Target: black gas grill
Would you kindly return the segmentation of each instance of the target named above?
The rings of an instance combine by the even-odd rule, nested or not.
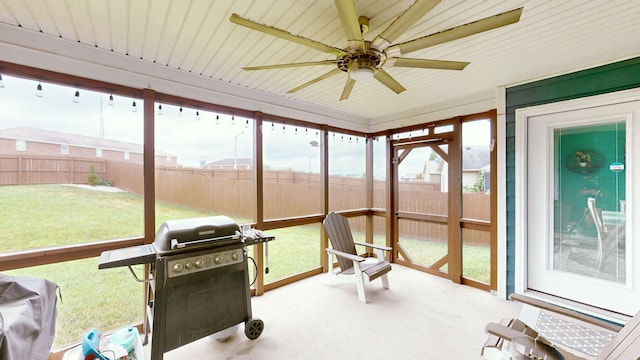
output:
[[[241,323],[245,323],[245,335],[252,340],[261,335],[264,325],[262,321],[252,317],[246,246],[275,239],[257,229],[250,229],[243,232],[238,224],[226,216],[209,217],[174,220],[163,223],[158,230],[153,244],[102,252],[99,269],[140,264],[150,264],[147,299],[147,320],[144,324],[146,341],[150,327],[152,331],[151,360],[161,360],[165,352]]]

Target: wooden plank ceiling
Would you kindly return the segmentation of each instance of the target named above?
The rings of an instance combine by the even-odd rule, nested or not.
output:
[[[408,90],[397,95],[374,79],[357,82],[348,100],[339,100],[347,75],[340,73],[292,94],[287,91],[329,71],[331,66],[315,66],[255,71],[245,71],[241,67],[333,59],[332,55],[234,24],[228,21],[232,13],[338,48],[346,48],[346,38],[333,0],[91,0],[0,0],[0,22],[34,32],[126,55],[155,67],[169,67],[200,76],[214,83],[251,89],[251,94],[268,94],[296,104],[301,108],[327,109],[364,122],[370,126],[469,103],[495,99],[497,86],[520,83],[640,55],[640,7],[636,1],[622,0],[523,0],[519,1],[489,0],[480,1],[443,0],[405,32],[395,43],[405,41],[520,7],[524,7],[520,21],[514,24],[413,52],[411,58],[463,61],[472,63],[462,71],[404,68],[392,67],[386,71]],[[357,14],[370,17],[370,28],[364,40],[371,40],[412,4],[414,0],[356,0]]]

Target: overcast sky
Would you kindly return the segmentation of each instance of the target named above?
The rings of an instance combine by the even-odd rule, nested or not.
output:
[[[102,127],[105,138],[143,144],[143,103],[141,99],[124,98],[114,95],[113,107],[109,105],[109,95],[79,89],[79,103],[72,100],[77,89],[42,83],[42,97],[36,97],[37,82],[3,75],[4,88],[0,88],[0,129],[23,126],[100,137]],[[180,165],[197,167],[201,162],[211,162],[223,159],[244,158],[253,158],[252,138],[253,121],[245,118],[234,117],[201,111],[198,121],[195,109],[184,108],[180,117],[178,107],[163,104],[162,116],[156,113],[156,148],[177,156]],[[311,141],[319,141],[316,130],[273,124],[267,121],[263,125],[265,165],[275,168],[286,168],[301,171],[319,172],[319,148],[312,146]],[[330,174],[360,176],[364,173],[364,159],[365,151],[364,138],[329,134]],[[465,144],[487,143],[488,135],[479,138],[477,134],[487,134],[486,124],[467,124],[466,133],[474,137],[465,138]],[[375,142],[375,177],[384,176],[384,141]],[[424,163],[423,156],[415,156],[414,164],[406,167],[420,171]],[[138,111],[132,112],[132,103],[135,99]]]

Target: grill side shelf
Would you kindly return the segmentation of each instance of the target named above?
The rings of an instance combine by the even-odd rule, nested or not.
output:
[[[126,266],[151,263],[155,261],[156,257],[156,251],[152,244],[146,244],[112,250],[102,252],[100,258],[98,268],[103,269]]]

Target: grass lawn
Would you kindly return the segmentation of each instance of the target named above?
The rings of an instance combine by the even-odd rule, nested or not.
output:
[[[97,191],[75,186],[57,185],[26,185],[22,186],[0,186],[0,217],[4,223],[3,230],[0,234],[0,250],[5,252],[61,245],[77,244],[100,240],[140,236],[143,232],[143,200],[141,196],[124,192]],[[54,349],[80,341],[85,333],[94,328],[104,332],[141,322],[144,308],[144,286],[134,280],[126,267],[98,270],[98,257],[67,262],[7,271],[6,275],[42,277],[58,283],[62,297],[58,301],[58,316]],[[320,224],[316,224],[268,231],[277,238],[269,244],[269,274],[265,274],[265,282],[272,282],[320,266],[320,257],[325,256],[320,247]],[[488,282],[488,247],[466,247],[464,251],[465,263],[465,276]],[[447,251],[444,244],[417,240],[401,239],[401,243],[419,263],[429,263],[431,257],[439,258]],[[218,215],[164,203],[156,203],[156,226],[170,219]],[[245,223],[251,220],[231,216],[237,223]],[[139,276],[143,276],[143,266],[138,266],[136,270]],[[356,232],[353,237],[361,241],[365,236]],[[255,272],[250,268],[251,278]]]

